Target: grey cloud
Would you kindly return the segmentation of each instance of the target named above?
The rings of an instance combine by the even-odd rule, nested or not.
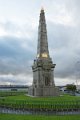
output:
[[[62,25],[56,25],[53,23],[48,23],[48,35],[49,49],[53,51],[50,52],[52,52],[51,57],[53,58],[53,62],[56,63],[55,73],[55,77],[58,78],[73,78],[75,75],[75,71],[77,74],[77,71],[75,67],[76,62],[79,61],[80,57],[79,56],[79,52],[80,50],[78,42],[79,38],[78,32],[79,32],[77,28],[75,31],[75,27],[69,27]],[[21,74],[23,73],[27,75],[29,74],[32,75],[32,69],[31,71],[32,62],[29,61],[33,61],[34,58],[35,60],[36,50],[37,39],[35,38],[36,39],[36,43],[34,44],[32,41],[32,40],[27,40],[23,39],[21,42],[20,38],[12,37],[2,37],[4,38],[0,38],[0,57],[0,73],[3,74],[10,74],[10,73],[15,75],[17,74]],[[28,45],[28,49],[21,46],[24,41],[25,46],[26,45]],[[33,40],[34,41],[34,38]]]
[[[80,9],[80,0],[66,0],[65,5],[67,12],[68,10],[68,15],[69,13],[72,17],[74,21],[74,23],[80,25],[80,17],[79,13]]]
[[[5,21],[7,22],[0,22],[0,26],[5,29],[6,32],[18,32],[16,31],[21,29],[20,28],[19,26],[15,24],[10,21]]]
[[[9,74],[5,75],[0,75],[0,83],[5,84],[19,85],[23,85],[21,84],[27,85],[25,84],[30,85],[32,81],[32,76],[28,74],[27,75],[23,74],[14,75],[12,74]]]
[[[34,49],[31,47],[34,47],[31,42],[32,41],[28,42],[25,40],[22,41],[17,38],[5,37],[4,38],[0,38],[1,39],[0,42],[0,73],[3,74],[14,73],[16,74],[21,73],[25,73],[29,71],[30,68],[31,70],[31,66],[30,61],[32,61],[34,55],[33,52],[34,54]],[[23,42],[27,45],[28,43],[28,49],[26,48],[25,50],[24,47],[21,46]]]
[[[73,26],[73,27],[61,25],[60,24],[58,25],[59,24],[55,25],[54,23],[47,23],[49,24],[48,27],[48,35],[49,35],[48,39],[52,57],[54,62],[55,63],[56,63],[55,73],[55,77],[62,78],[71,78],[75,79],[75,74],[77,73],[76,66],[77,61],[79,61],[80,60],[80,56],[79,54],[80,48],[79,41],[80,35],[77,33],[79,32],[78,29],[79,28],[77,28]],[[80,73],[80,70],[77,71]],[[79,66],[80,68],[80,65]]]
[[[52,22],[47,21],[48,35],[49,48],[50,50],[51,58],[53,58],[53,62],[56,63],[55,73],[55,77],[58,78],[63,79],[68,78],[75,79],[75,76],[77,76],[77,79],[80,80],[80,66],[79,62],[76,66],[77,61],[80,61],[80,21],[80,17],[79,13],[80,9],[80,0],[61,0],[61,2],[60,4],[60,0],[57,0],[55,5],[62,4],[66,11],[67,11],[68,15],[70,15],[74,22],[74,23],[73,27],[71,24],[71,26],[60,24],[55,24]],[[0,38],[0,74],[14,74],[16,75],[24,73],[27,77],[28,74],[32,76],[32,72],[31,67],[33,59],[35,59],[36,54],[37,38],[37,29],[32,30],[32,28],[28,25],[26,23],[26,27],[21,27],[25,29],[22,31],[22,29],[18,26],[17,26],[13,23],[11,23],[7,22],[7,23],[3,25],[6,31],[15,32],[15,34],[20,28],[22,33],[24,30],[26,35],[27,31],[31,34],[27,34],[32,38],[24,38],[26,39],[13,37],[7,36],[9,37]],[[23,42],[25,44],[22,46]],[[21,83],[23,82],[21,81],[20,81]],[[52,19],[54,18],[49,18]],[[9,82],[11,81],[10,79]],[[15,79],[14,82],[15,84]],[[58,13],[58,10],[57,11]],[[22,39],[24,40],[21,40]],[[8,79],[7,80],[8,82]],[[5,81],[6,83],[6,80]]]

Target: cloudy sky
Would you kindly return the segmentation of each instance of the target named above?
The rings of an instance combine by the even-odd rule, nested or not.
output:
[[[33,63],[33,61],[36,57],[37,44],[38,32],[38,27],[40,10],[42,6],[44,7],[46,19],[48,35],[48,39],[50,55],[53,61],[56,65],[55,72],[55,84],[58,85],[64,85],[70,83],[76,83],[76,80],[80,85],[80,12],[80,0],[0,0],[0,84],[24,84],[29,85],[31,84],[33,79],[32,76],[32,69],[31,67]]]

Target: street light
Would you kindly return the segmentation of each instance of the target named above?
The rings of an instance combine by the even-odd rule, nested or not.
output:
[[[76,86],[78,86],[78,80],[80,76],[80,61],[77,61],[76,64],[75,72],[76,78]]]

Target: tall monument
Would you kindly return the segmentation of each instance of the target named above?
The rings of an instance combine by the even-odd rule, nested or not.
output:
[[[56,64],[53,64],[52,59],[50,57],[48,47],[47,33],[46,26],[45,16],[44,9],[41,9],[39,22],[38,33],[38,40],[37,51],[37,55],[36,59],[35,59],[32,67],[33,73],[33,83],[32,85],[29,89],[29,90],[28,94],[34,96],[55,96],[59,95],[59,93],[58,88],[55,87],[54,80],[54,69]]]

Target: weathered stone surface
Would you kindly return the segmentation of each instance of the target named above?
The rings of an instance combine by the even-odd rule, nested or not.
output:
[[[54,72],[55,64],[53,64],[52,60],[49,55],[48,45],[47,36],[47,32],[46,27],[45,16],[44,11],[42,8],[40,15],[39,25],[38,34],[38,42],[37,53],[37,57],[34,61],[32,68],[33,72],[33,83],[31,87],[29,89],[29,95],[36,96],[55,96],[59,95],[59,91],[58,88],[55,87],[54,80]]]

